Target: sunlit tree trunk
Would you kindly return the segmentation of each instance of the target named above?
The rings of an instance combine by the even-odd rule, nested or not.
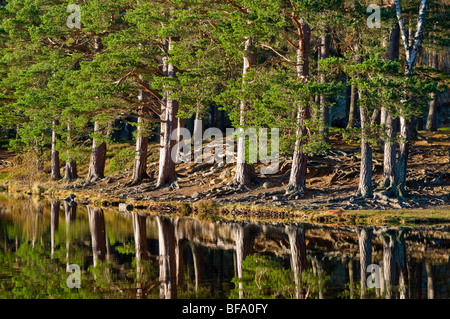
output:
[[[248,164],[245,159],[245,137],[241,136],[238,136],[237,141],[237,157],[236,170],[235,175],[233,179],[233,183],[239,185],[249,185],[252,179],[255,179],[255,173],[253,164]],[[247,81],[246,76],[250,69],[256,65],[257,54],[254,42],[252,38],[246,38],[245,42],[245,46],[243,62],[243,68],[242,77],[244,86]],[[245,115],[247,107],[247,101],[241,99],[240,104],[240,127],[243,128],[245,127]]]
[[[292,166],[288,185],[286,189],[287,193],[303,192],[305,189],[306,176],[307,170],[307,155],[304,151],[304,139],[307,135],[306,127],[304,127],[306,120],[311,117],[311,110],[309,104],[298,103],[297,108],[297,126],[295,148],[293,156]],[[297,53],[297,62],[296,71],[299,82],[307,83],[309,79],[309,57],[310,47],[311,31],[309,25],[301,21],[294,19],[295,23],[297,26],[297,32],[299,37]]]
[[[405,76],[410,76],[413,74],[417,56],[423,39],[428,0],[420,0],[420,4],[416,27],[416,31],[413,37],[412,27],[410,27],[410,36],[408,37],[403,18],[400,0],[395,0],[395,6],[397,18],[399,26],[400,34],[405,51]],[[394,195],[400,196],[404,196],[405,192],[407,171],[407,163],[409,152],[410,139],[411,135],[410,128],[410,120],[405,117],[403,109],[400,115],[399,152],[397,162],[395,168],[396,170],[394,180]],[[408,92],[404,92],[404,99],[409,99]]]
[[[146,124],[145,116],[148,112],[148,108],[142,105],[139,110],[138,125],[137,130],[136,145],[134,162],[131,182],[129,183],[132,185],[136,185],[141,183],[144,179],[149,178],[147,171],[148,145],[149,142]],[[139,99],[142,99],[142,91]]]
[[[156,187],[162,187],[166,184],[173,184],[177,179],[175,168],[175,158],[172,158],[172,149],[175,145],[176,141],[171,139],[171,135],[177,124],[176,116],[178,112],[178,102],[171,97],[172,92],[166,90],[165,95],[165,102],[160,110],[162,111],[161,118],[162,121],[161,126],[161,134],[162,132],[160,147],[159,172]],[[166,56],[163,60],[163,65],[164,75],[170,78],[175,78],[177,70],[173,64],[168,62],[168,58]],[[169,52],[173,45],[173,39],[168,39],[163,42],[166,48]]]
[[[368,112],[363,106],[360,106],[361,126],[361,154],[360,177],[358,192],[358,195],[365,197],[372,197],[373,193],[372,182],[372,147],[370,141],[369,142],[371,132],[370,127]]]
[[[103,141],[99,143],[98,139],[94,135],[92,149],[88,173],[86,181],[93,182],[98,180],[104,178],[104,174],[106,162],[107,143]],[[94,134],[100,134],[101,132],[98,121],[94,122]]]

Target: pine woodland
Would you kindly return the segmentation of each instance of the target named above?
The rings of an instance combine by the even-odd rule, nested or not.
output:
[[[435,131],[442,126],[438,119],[439,101],[448,89],[448,2],[441,0],[305,0],[174,0],[170,1],[122,0],[0,0],[0,128],[13,132],[8,147],[17,154],[35,154],[37,174],[43,170],[46,150],[50,153],[51,170],[47,178],[63,185],[82,181],[86,186],[103,180],[109,175],[106,169],[107,154],[120,142],[117,136],[120,122],[132,133],[133,150],[129,156],[132,165],[128,182],[122,187],[131,187],[148,183],[154,189],[180,189],[178,169],[182,162],[205,163],[206,154],[202,154],[202,141],[193,137],[208,135],[235,142],[225,153],[231,152],[233,169],[228,186],[243,191],[262,186],[261,160],[248,129],[279,129],[279,154],[292,160],[284,194],[290,198],[301,198],[307,191],[307,172],[312,156],[327,154],[331,148],[329,135],[339,132],[342,139],[358,139],[361,156],[356,196],[370,199],[376,189],[391,197],[405,197],[408,193],[407,185],[411,140],[419,130]],[[374,180],[373,148],[381,148],[384,155],[382,180]],[[333,126],[331,112],[342,99],[347,105],[345,123]],[[88,164],[87,174],[80,174],[79,167],[84,163]],[[235,133],[226,135],[225,128],[233,128]],[[191,133],[189,137],[181,135],[183,128]],[[224,160],[225,152],[221,155],[216,152],[216,158]],[[375,11],[368,10],[369,5],[377,5]],[[77,10],[69,9],[75,3]]]

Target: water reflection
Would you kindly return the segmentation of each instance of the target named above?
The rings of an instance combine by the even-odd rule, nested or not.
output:
[[[378,227],[348,227],[294,224],[211,221],[182,217],[155,216],[137,212],[121,213],[90,206],[77,206],[75,202],[0,198],[0,297],[17,298],[164,298],[353,298],[449,298],[450,275],[449,258],[450,237],[447,226],[412,228]],[[82,271],[81,289],[70,289],[66,284],[69,264],[78,264]]]

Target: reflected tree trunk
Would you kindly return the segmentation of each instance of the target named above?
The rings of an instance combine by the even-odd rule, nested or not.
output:
[[[51,203],[51,256],[53,259],[53,255],[55,250],[55,232],[57,231],[59,223],[59,215],[60,201],[58,200],[53,200]]]
[[[311,260],[314,266],[314,275],[317,276],[318,280],[318,288],[319,286],[318,295],[318,299],[324,299],[323,290],[322,288],[323,284],[322,280],[323,268],[323,264],[322,259],[320,255],[314,255]]]
[[[178,226],[178,223],[179,219],[175,219],[175,246],[176,266],[176,270],[177,286],[179,287],[183,287],[184,283],[184,260],[183,256],[184,252],[184,246],[186,241],[182,236],[182,235]]]
[[[133,229],[135,242],[136,260],[136,298],[142,298],[143,293],[142,289],[144,284],[142,281],[144,276],[143,261],[148,259],[147,239],[146,228],[146,219],[147,215],[135,212],[131,212],[132,216]]]
[[[385,298],[388,299],[392,299],[394,295],[393,292],[393,287],[395,284],[395,264],[394,260],[395,256],[394,252],[395,246],[395,231],[391,229],[382,232],[383,250],[383,266],[384,276]]]
[[[160,299],[176,299],[177,295],[176,276],[175,244],[175,237],[174,226],[170,218],[158,216],[157,219],[159,239],[159,248],[160,280],[161,284],[160,289]]]
[[[301,285],[302,274],[305,269],[307,265],[306,254],[305,230],[303,225],[298,226],[300,227],[288,226],[286,228],[286,232],[288,236],[289,240],[291,255],[291,268],[294,274],[294,278],[296,289],[296,299],[305,299],[305,292]]]
[[[218,284],[218,293],[221,298],[223,295],[223,288],[224,272],[223,261],[224,263],[224,252],[221,248],[219,251],[218,249],[218,267],[217,271],[218,275],[217,274]]]
[[[368,227],[362,227],[357,229],[357,232],[359,240],[360,263],[361,293],[361,299],[365,299],[367,295],[367,268],[372,262],[372,243],[373,229]]]
[[[408,282],[408,277],[405,240],[405,234],[407,230],[403,228],[399,230],[395,229],[389,229],[385,230],[381,233],[383,244],[383,253],[385,292],[385,299],[391,299],[395,298],[395,293],[394,289],[398,290],[398,295],[400,299],[405,299],[409,298],[406,287],[406,283]]]
[[[431,264],[430,262],[426,262],[425,265],[427,276],[427,299],[433,299],[435,298],[434,289],[434,268]]]
[[[194,268],[195,282],[195,290],[197,294],[200,285],[204,280],[204,260],[203,247],[197,244],[191,244],[191,249],[193,257]]]
[[[247,256],[253,252],[253,247],[256,236],[258,230],[251,226],[248,226],[242,223],[235,225],[233,232],[234,234],[236,246],[236,264],[235,266],[236,270],[236,274],[239,279],[243,277],[243,271],[242,264],[244,260]],[[242,283],[239,283],[239,298],[242,299],[244,297]]]
[[[348,267],[349,285],[350,299],[354,299],[355,294],[354,289],[354,262],[351,258],[348,262]]]
[[[102,209],[94,207],[88,206],[88,211],[89,223],[91,235],[91,240],[93,256],[93,264],[95,268],[99,261],[105,261],[106,255],[106,234],[104,217],[104,213]]]

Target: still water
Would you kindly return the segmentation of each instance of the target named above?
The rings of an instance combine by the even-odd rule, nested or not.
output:
[[[133,212],[127,213],[68,203],[64,201],[40,200],[36,198],[13,198],[0,195],[0,298],[221,298],[410,298],[450,298],[450,235],[448,225],[407,228],[385,227],[352,227],[348,226],[265,222],[223,221],[200,220],[189,217],[163,216]]]

